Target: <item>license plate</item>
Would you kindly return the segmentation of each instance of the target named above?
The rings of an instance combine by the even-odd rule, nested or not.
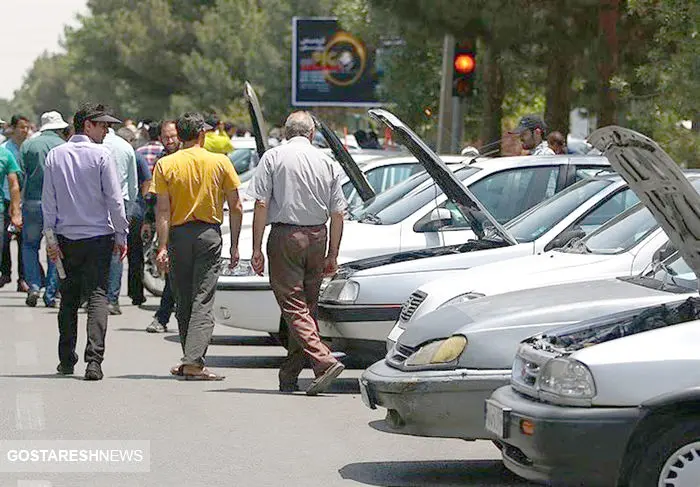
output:
[[[372,409],[376,409],[376,405],[372,397],[370,387],[368,383],[362,379],[358,379],[362,401],[368,408]]]
[[[486,401],[485,423],[486,429],[499,437],[504,439],[508,437],[509,418],[511,409],[502,407],[497,403],[490,400]]]

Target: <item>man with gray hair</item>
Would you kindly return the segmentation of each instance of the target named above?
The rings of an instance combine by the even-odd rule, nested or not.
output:
[[[324,275],[334,274],[337,269],[337,258],[342,235],[344,212],[347,206],[341,187],[339,174],[331,161],[321,152],[311,145],[314,133],[314,123],[308,112],[296,111],[289,116],[285,125],[287,144],[270,149],[263,155],[249,188],[249,195],[256,200],[253,227],[253,252],[251,265],[257,274],[263,275],[265,260],[262,251],[262,243],[265,226],[269,223],[272,227],[267,244],[271,285],[285,321],[290,331],[287,357],[279,371],[279,388],[282,393],[298,391],[297,379],[305,364],[307,357],[311,360],[315,378],[307,390],[307,396],[323,392],[345,367],[333,357],[329,348],[321,341],[315,316],[321,282]],[[330,217],[330,244],[327,253],[327,234],[326,223]]]

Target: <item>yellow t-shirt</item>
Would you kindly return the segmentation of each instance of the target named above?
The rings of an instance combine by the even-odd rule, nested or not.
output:
[[[240,180],[228,157],[220,154],[214,154],[200,147],[192,147],[161,158],[154,168],[153,181],[153,190],[157,195],[169,196],[171,212],[170,226],[175,226],[194,221],[221,224],[223,220],[223,207],[226,193],[240,187]]]

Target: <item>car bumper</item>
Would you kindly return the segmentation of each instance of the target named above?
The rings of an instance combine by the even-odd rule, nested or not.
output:
[[[393,327],[400,312],[400,305],[340,305],[325,303],[320,303],[318,317],[319,333],[324,340],[330,341],[334,349],[353,355],[360,355],[377,360],[383,358],[386,353],[386,338]]]
[[[220,277],[217,283],[214,305],[214,316],[216,322],[226,326],[270,333],[275,333],[279,332],[280,311],[267,278],[255,277]]]
[[[484,429],[484,402],[496,388],[508,383],[510,376],[510,370],[494,370],[488,371],[467,369],[409,372],[405,372],[389,367],[383,360],[374,364],[363,373],[360,379],[360,386],[364,403],[373,410],[378,406],[388,409],[383,430],[394,433],[410,435],[467,439],[494,438]]]
[[[503,461],[507,468],[523,478],[540,482],[593,486],[616,485],[628,442],[642,413],[639,408],[604,408],[562,407],[534,401],[516,392],[508,385],[494,392],[487,404],[489,416],[502,418],[494,429],[499,430],[502,423],[503,427],[497,439],[502,446]],[[522,420],[529,420],[535,429],[532,435],[526,435],[521,430]]]

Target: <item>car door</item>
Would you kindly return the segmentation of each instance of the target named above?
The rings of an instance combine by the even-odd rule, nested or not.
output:
[[[561,166],[557,165],[515,168],[493,173],[471,184],[469,188],[472,192],[498,222],[503,224],[532,207],[555,194],[558,179]],[[468,221],[454,204],[446,201],[439,206],[449,211],[453,217],[450,224],[443,227],[439,232],[445,245],[460,244],[473,237]]]

